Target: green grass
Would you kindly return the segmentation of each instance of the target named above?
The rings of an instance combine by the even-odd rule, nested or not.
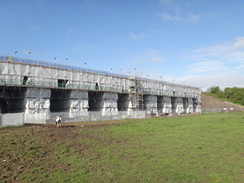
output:
[[[37,166],[28,171],[26,175],[21,177],[23,182],[39,182],[43,180],[47,182],[90,182],[94,183],[99,182],[118,182],[145,183],[149,182],[156,183],[162,182],[173,183],[204,183],[222,182],[239,183],[244,181],[244,162],[243,158],[244,152],[244,112],[238,112],[236,113],[221,113],[192,116],[162,118],[135,120],[125,120],[125,124],[120,124],[95,128],[79,128],[78,131],[83,138],[78,139],[78,147],[72,145],[72,141],[66,141],[57,143],[54,148],[54,152],[50,154],[50,159],[58,165],[51,170],[40,175],[39,171],[44,172],[50,168],[46,161],[38,162]],[[34,141],[30,141],[24,150],[28,153],[30,158],[36,155],[40,151],[45,151],[44,147]],[[27,143],[25,139],[16,139],[16,142],[23,142]]]
[[[58,183],[60,180],[76,182],[242,182],[243,164],[244,166],[243,156],[244,122],[243,113],[230,113],[226,114],[221,113],[215,114],[187,117],[138,120],[133,120],[129,121],[125,124],[98,129],[90,131],[84,129],[79,132],[86,133],[89,138],[80,140],[81,143],[85,143],[88,148],[81,154],[77,152],[74,156],[69,156],[69,151],[76,151],[71,148],[67,151],[64,145],[59,146],[57,153],[61,156],[63,163],[68,163],[72,164],[70,172],[63,174],[61,172],[54,175]]]

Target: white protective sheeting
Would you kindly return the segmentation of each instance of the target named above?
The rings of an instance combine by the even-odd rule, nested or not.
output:
[[[75,113],[79,114],[80,113],[84,113],[88,112],[88,108],[82,108],[78,109],[72,108],[70,109],[70,113]]]
[[[8,65],[10,64],[6,63],[1,63],[0,66],[0,72],[2,75],[6,75],[9,74],[8,71]]]
[[[183,101],[182,98],[178,97],[177,99],[176,97],[175,108],[175,112],[178,114],[180,114],[184,113]]]
[[[29,114],[33,114],[44,113],[49,114],[50,112],[50,110],[48,109],[32,108],[29,108],[25,110],[25,114],[28,113]]]
[[[156,115],[158,114],[157,105],[157,96],[153,96],[151,95],[149,96],[144,96],[144,106],[147,112],[147,114],[156,114]]]
[[[50,107],[50,101],[49,99],[37,98],[26,98],[24,102],[25,104],[25,108],[32,108],[45,109],[49,109]]]
[[[157,108],[157,102],[146,102],[144,106],[145,106],[145,108],[150,110],[150,108]]]
[[[188,102],[187,113],[192,113],[193,111],[193,102],[192,98],[188,98]]]
[[[45,114],[48,116],[50,112],[50,102],[51,90],[49,89],[31,88],[27,88],[26,97],[24,101],[25,105],[25,110],[24,108],[25,114],[25,115],[29,114],[33,114],[33,116],[28,118],[29,119],[35,119],[35,120],[39,118],[41,113]]]
[[[88,100],[80,99],[75,99],[77,100],[73,99],[71,100],[70,101],[70,106],[71,110],[73,108],[79,109],[86,108],[90,107],[88,105]]]
[[[103,100],[116,100],[117,102],[118,98],[118,94],[116,93],[104,93],[103,98]]]
[[[102,107],[105,108],[117,108],[117,104],[118,106],[117,101],[118,100],[103,100],[102,103]]]
[[[76,113],[80,113],[80,112],[82,113],[87,112],[89,107],[88,98],[88,92],[86,91],[71,91],[70,97],[69,104],[70,117],[73,117],[73,114]]]
[[[24,114],[22,113],[10,113],[8,114],[1,114],[0,117],[0,127],[15,126],[20,126],[24,125]]]
[[[83,116],[83,117],[88,115],[88,108],[79,108],[81,109],[70,108],[69,113],[69,118],[73,118],[77,116]],[[81,117],[80,119],[82,119]]]
[[[29,111],[27,112],[26,112],[24,116],[25,116],[25,124],[46,124],[47,119],[51,118],[50,117],[50,113],[48,112],[38,113],[30,111]]]
[[[48,105],[50,105],[46,99],[50,99],[51,91],[47,89],[43,91],[34,87],[39,86],[44,87],[42,86],[58,87],[58,79],[63,80],[69,80],[65,88],[77,89],[75,88],[84,89],[91,89],[120,92],[128,91],[131,86],[138,87],[138,91],[142,91],[146,94],[152,94],[156,96],[145,97],[143,102],[146,109],[154,111],[157,108],[159,112],[168,113],[172,112],[172,106],[174,112],[181,113],[184,107],[184,112],[197,112],[201,111],[200,100],[200,95],[201,91],[197,88],[190,87],[150,80],[133,77],[129,78],[122,78],[114,75],[88,72],[75,70],[65,69],[65,67],[57,68],[59,64],[50,63],[50,66],[47,65],[43,66],[38,65],[38,61],[33,61],[33,65],[24,63],[10,62],[0,62],[0,84],[24,84],[23,80],[27,78],[25,85],[33,86],[32,90],[28,90],[26,96],[25,105],[26,109],[34,109],[34,107],[38,109],[49,109]],[[71,91],[70,101],[65,102],[65,109],[84,109],[88,108],[88,92]],[[193,105],[190,101],[188,107],[184,106],[180,100],[176,102],[175,106],[171,105],[171,102],[163,101],[162,103],[157,101],[156,95],[172,96],[181,98],[182,96],[189,97],[193,97],[197,98],[197,105]],[[100,101],[100,110],[104,108],[117,108],[116,104],[118,99],[118,95],[114,93],[106,93],[102,96],[97,95],[95,100]],[[129,104],[128,100],[126,98],[125,102],[120,102],[120,105],[124,105],[128,110],[133,109]],[[12,58],[8,61],[15,61]],[[28,98],[36,98],[35,100]],[[123,101],[123,98],[118,100]]]
[[[162,112],[165,114],[169,114],[172,113],[172,110],[171,97],[164,97],[163,108]]]
[[[33,65],[22,63],[1,62],[0,66],[0,70],[1,74],[6,75],[15,75],[33,77],[37,80],[40,78],[45,81],[47,79],[57,80],[58,79],[66,79],[70,81],[70,83],[74,83],[81,82],[86,83],[90,83],[93,87],[97,82],[99,86],[101,85],[111,87],[116,87],[120,90],[121,88],[128,89],[129,86],[134,86],[136,81],[144,89],[150,88],[152,92],[159,93],[163,90],[167,90],[172,92],[181,93],[186,92],[188,96],[189,94],[193,94],[198,96],[200,94],[200,90],[197,88],[189,88],[186,86],[181,85],[169,84],[164,83],[155,81],[141,80],[135,77],[130,78],[122,78],[106,74],[93,73],[75,70],[53,68],[59,65],[52,63],[48,64],[47,62],[45,66],[38,65],[38,61],[33,61]],[[27,61],[30,62],[32,61]]]
[[[70,98],[75,99],[88,99],[88,92],[86,91],[77,91],[75,90],[71,92],[70,97]]]
[[[144,101],[147,102],[157,102],[157,96],[147,95],[149,96],[144,96]]]
[[[112,115],[117,115],[118,111],[117,105],[119,104],[117,104],[118,98],[118,94],[114,93],[104,93],[102,97],[101,106],[102,115],[104,116],[109,114]]]
[[[26,97],[29,98],[36,98],[38,99],[47,98],[49,99],[51,95],[51,90],[49,89],[31,88],[28,88],[26,93]]]
[[[112,115],[110,116],[118,115],[118,109],[116,108],[102,108],[101,113],[102,111],[102,116],[109,116]]]

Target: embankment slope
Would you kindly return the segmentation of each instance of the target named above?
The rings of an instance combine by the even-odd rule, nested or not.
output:
[[[228,109],[226,110],[229,111],[234,111],[232,112],[240,111],[244,111],[244,107],[242,106],[237,105],[226,101],[222,101],[213,97],[203,94],[201,96],[201,102],[202,108],[203,110],[208,109],[221,109],[221,112],[224,112],[224,108]]]

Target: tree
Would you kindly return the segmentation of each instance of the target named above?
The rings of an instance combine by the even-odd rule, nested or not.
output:
[[[210,88],[210,92],[214,94],[217,94],[222,91],[220,89],[218,86],[214,86]]]

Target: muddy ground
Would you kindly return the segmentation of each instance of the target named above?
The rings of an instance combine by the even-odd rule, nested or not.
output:
[[[104,128],[111,125],[115,125],[123,123],[119,121],[115,121],[111,122],[101,122],[97,123],[93,122],[87,123],[69,123],[63,124],[63,126],[59,128],[55,127],[55,125],[27,125],[22,127],[0,128],[0,182],[22,182],[26,174],[45,174],[54,172],[57,167],[63,171],[67,171],[70,165],[63,163],[57,163],[55,155],[55,149],[57,146],[57,144],[65,144],[65,146],[70,146],[80,152],[87,148],[86,145],[78,141],[81,139],[91,139],[95,137],[90,132],[97,128]],[[86,129],[87,133],[81,133],[79,129]],[[43,183],[48,180],[48,176],[47,179],[43,179]],[[113,143],[111,142],[104,142],[107,143]]]

